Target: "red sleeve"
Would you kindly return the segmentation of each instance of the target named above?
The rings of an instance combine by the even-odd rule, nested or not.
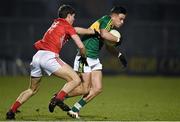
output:
[[[67,26],[66,31],[67,34],[71,36],[75,34],[77,34],[75,30],[72,26]]]

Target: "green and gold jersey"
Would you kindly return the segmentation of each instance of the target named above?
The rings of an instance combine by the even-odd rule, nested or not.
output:
[[[82,40],[85,46],[86,50],[87,57],[94,58],[99,58],[99,53],[104,43],[103,44],[103,40],[99,39],[96,37],[92,35],[86,35],[84,36],[83,36]],[[107,16],[104,16],[99,19],[93,23],[90,27],[90,28],[94,30],[94,29],[99,32],[100,32],[100,29],[107,29],[105,30],[110,31],[112,28],[112,21],[111,17],[106,15]]]

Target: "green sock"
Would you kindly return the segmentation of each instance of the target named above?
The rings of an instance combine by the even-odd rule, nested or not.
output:
[[[82,107],[87,103],[85,100],[84,101],[82,97],[79,102],[76,102],[72,108],[72,111],[77,112],[79,112]]]

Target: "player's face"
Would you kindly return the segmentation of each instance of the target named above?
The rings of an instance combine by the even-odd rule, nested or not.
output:
[[[114,14],[113,21],[114,26],[118,28],[122,26],[124,22],[126,15],[124,14],[116,14],[115,16]]]
[[[69,16],[69,21],[71,25],[74,23],[75,18],[75,14],[73,14]]]

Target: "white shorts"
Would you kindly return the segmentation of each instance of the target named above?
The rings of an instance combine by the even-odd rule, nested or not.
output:
[[[42,70],[46,72],[49,76],[50,75],[57,70],[62,67],[63,64],[64,66],[65,62],[62,61],[59,57],[59,55],[53,52],[44,50],[39,50],[33,57],[32,62],[30,64],[31,72],[31,76],[36,77],[41,77],[42,75]]]
[[[84,66],[84,72],[91,72],[97,70],[102,70],[102,64],[101,64],[99,59],[98,58],[96,59],[91,58],[87,57],[87,60],[88,66]],[[78,61],[80,57],[81,56],[77,56],[75,57],[74,66],[74,70],[77,71],[78,71],[79,67],[79,61]]]

